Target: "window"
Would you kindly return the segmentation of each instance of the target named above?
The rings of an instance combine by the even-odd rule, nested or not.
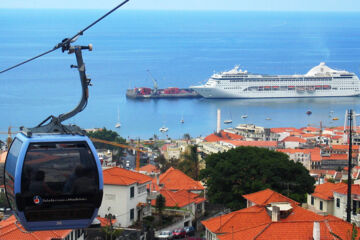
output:
[[[320,210],[323,210],[323,203],[324,202],[320,201]]]
[[[134,209],[131,209],[130,212],[130,220],[134,220]]]
[[[314,198],[315,197],[311,196],[311,205],[314,205]]]
[[[357,209],[359,206],[358,202],[354,200],[353,201],[352,211],[355,216],[356,215]]]
[[[339,209],[340,205],[340,198],[336,198],[336,207],[338,207]]]
[[[130,198],[133,198],[134,196],[134,191],[135,193],[134,188],[135,187],[131,187],[130,190]]]

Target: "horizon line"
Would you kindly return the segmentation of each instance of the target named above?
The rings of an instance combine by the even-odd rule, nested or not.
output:
[[[188,12],[264,12],[268,13],[273,12],[284,12],[305,13],[358,13],[360,12],[360,10],[264,10],[266,9],[261,10],[239,9],[235,10],[231,9],[123,9],[120,11],[145,11],[152,12],[150,11],[171,12],[175,11]],[[0,6],[0,10],[89,10],[98,11],[107,10],[110,8],[44,8],[31,8],[23,7],[17,8],[19,7],[1,8]]]

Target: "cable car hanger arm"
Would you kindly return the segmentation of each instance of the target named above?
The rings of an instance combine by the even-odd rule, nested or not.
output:
[[[71,43],[75,42],[81,34],[82,35],[87,30],[106,17],[129,1],[130,0],[125,0],[114,8],[98,19],[80,31],[72,37],[63,39],[61,43],[59,43],[52,49],[48,51],[27,60],[2,71],[0,71],[0,74],[43,56],[57,49],[61,48],[62,52],[68,51],[69,54],[75,53],[77,62],[77,65],[71,65],[71,68],[77,68],[79,73],[81,83],[82,95],[80,100],[77,106],[72,110],[66,113],[61,114],[57,117],[52,115],[47,118],[43,121],[37,126],[33,128],[28,128],[20,127],[20,130],[24,132],[27,136],[31,136],[32,133],[54,133],[77,134],[84,134],[83,130],[79,127],[74,125],[68,125],[66,126],[60,123],[74,116],[85,109],[88,100],[89,94],[88,86],[91,85],[91,79],[87,78],[85,71],[85,65],[83,61],[82,54],[82,50],[88,49],[86,50],[92,51],[92,45],[90,44],[87,46],[72,46]]]

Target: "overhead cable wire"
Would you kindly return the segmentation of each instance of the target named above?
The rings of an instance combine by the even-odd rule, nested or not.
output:
[[[83,35],[83,33],[87,30],[92,27],[100,21],[121,7],[129,1],[130,0],[126,0],[121,3],[108,12],[98,19],[70,38],[66,38],[51,49],[47,51],[29,59],[25,61],[19,63],[15,65],[1,71],[0,70],[0,74],[4,73],[10,70],[20,66],[24,64],[34,60],[38,58],[48,54],[60,48],[64,51],[64,48],[68,47],[70,43],[78,37],[78,36]]]

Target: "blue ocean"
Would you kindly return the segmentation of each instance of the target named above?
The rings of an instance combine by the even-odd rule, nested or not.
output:
[[[137,87],[152,87],[153,83],[147,70],[156,78],[161,88],[172,87],[186,87],[205,82],[213,73],[231,69],[236,65],[249,72],[269,74],[303,74],[322,61],[334,69],[342,69],[360,74],[360,15],[356,13],[312,12],[258,12],[174,11],[133,11],[120,9],[93,27],[77,40],[76,44],[85,45],[92,43],[95,49],[91,52],[85,51],[83,56],[88,74],[93,83],[87,108],[68,122],[77,124],[83,128],[95,128],[104,127],[117,131],[125,138],[150,138],[155,134],[161,138],[180,138],[187,132],[193,137],[208,135],[216,129],[216,110],[222,109],[222,119],[233,119],[232,127],[242,123],[252,123],[267,127],[277,127],[286,126],[301,127],[309,125],[318,126],[320,121],[327,127],[344,125],[345,109],[353,109],[359,113],[359,97],[337,98],[281,99],[236,99],[222,100],[200,99],[180,99],[132,100],[125,97],[126,89]],[[0,131],[6,131],[8,126],[22,126],[33,127],[50,115],[58,115],[74,108],[80,99],[80,82],[77,70],[69,68],[71,64],[76,64],[75,56],[57,51],[0,75]],[[0,12],[0,70],[50,49],[65,38],[70,37],[106,12],[102,10],[2,10]],[[166,134],[158,131],[163,125],[170,129]],[[119,130],[114,127],[119,118],[122,126]],[[309,110],[313,113],[309,116],[305,113]],[[1,134],[0,139],[7,137]],[[330,110],[335,112],[329,116]],[[248,118],[240,118],[246,114]],[[334,121],[334,116],[340,120]]]

